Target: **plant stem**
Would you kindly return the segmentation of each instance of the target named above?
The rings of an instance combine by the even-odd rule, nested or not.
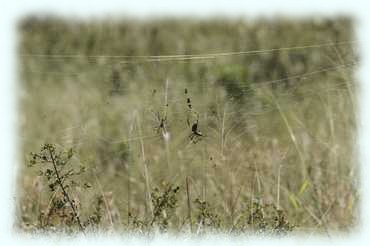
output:
[[[104,202],[108,216],[110,224],[111,224],[111,228],[114,229],[114,226],[112,216],[111,210],[105,195],[101,184],[97,176],[96,171],[95,169],[93,172],[93,173],[98,187]]]
[[[281,169],[281,164],[279,164],[278,172],[277,187],[277,192],[276,205],[277,209],[280,209],[280,185]]]
[[[145,185],[146,193],[145,197],[146,199],[146,203],[150,210],[151,215],[153,216],[153,209],[151,201],[151,193],[150,186],[149,175],[146,158],[145,155],[145,151],[143,138],[141,136],[140,141],[142,157],[142,161],[144,172]],[[142,133],[140,119],[139,115],[136,113],[139,135],[142,136]]]
[[[187,175],[186,180],[186,188],[187,198],[188,214],[189,221],[190,225],[190,230],[192,234],[193,231],[192,221],[191,206],[191,200],[189,186],[189,178]]]
[[[52,151],[49,149],[48,149],[54,170],[56,175],[57,181],[62,190],[63,195],[67,200],[71,207],[73,211],[74,216],[77,221],[78,224],[81,231],[84,232],[84,228],[77,213],[77,211],[74,205],[64,187],[58,171],[56,165],[56,161]]]

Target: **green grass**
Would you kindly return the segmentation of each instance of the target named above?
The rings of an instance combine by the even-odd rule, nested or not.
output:
[[[44,143],[51,143],[61,150],[72,148],[74,153],[70,166],[86,165],[86,172],[78,176],[76,182],[91,184],[92,188],[84,189],[71,185],[70,194],[77,201],[81,220],[91,222],[98,230],[133,231],[145,232],[159,229],[195,233],[214,229],[227,232],[274,231],[278,221],[281,228],[307,232],[350,231],[357,224],[358,179],[355,143],[356,119],[356,88],[354,68],[358,59],[353,43],[340,43],[353,40],[352,20],[346,18],[294,20],[222,20],[159,19],[150,21],[124,20],[82,21],[32,17],[23,20],[19,27],[20,78],[19,105],[19,131],[23,163],[28,165],[30,152],[37,152]],[[21,165],[17,198],[17,226],[24,230],[39,231],[55,228],[63,230],[71,226],[59,219],[44,227],[40,222],[58,195],[48,189],[46,180],[38,176],[39,168]],[[191,55],[253,50],[266,51],[247,54],[217,56],[213,59],[154,59],[131,56]],[[198,130],[204,135],[190,139],[191,126],[198,121]],[[165,129],[158,127],[166,114]],[[188,107],[187,98],[191,99],[192,111]],[[79,55],[70,57],[51,56],[56,55]],[[30,54],[45,54],[48,56],[30,56]],[[122,54],[130,57],[108,57]],[[334,45],[313,45],[340,42]]]

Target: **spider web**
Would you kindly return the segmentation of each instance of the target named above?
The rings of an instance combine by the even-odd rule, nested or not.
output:
[[[33,76],[34,80],[47,80],[39,85],[41,89],[44,83],[61,83],[66,86],[77,83],[79,88],[92,98],[96,96],[96,88],[91,88],[91,85],[96,86],[89,80],[99,80],[100,100],[108,104],[123,101],[126,95],[137,92],[138,88],[120,87],[116,96],[111,94],[114,79],[112,75],[116,69],[123,75],[131,71],[143,73],[164,69],[170,71],[172,65],[187,64],[194,66],[205,64],[211,66],[240,63],[239,58],[249,57],[252,61],[256,58],[276,52],[287,52],[291,54],[321,49],[323,58],[327,62],[327,66],[312,67],[307,71],[266,80],[249,81],[239,81],[239,99],[230,94],[225,96],[226,102],[231,105],[235,105],[241,100],[257,90],[272,85],[294,80],[293,85],[279,92],[279,95],[287,100],[294,97],[293,91],[300,86],[312,83],[319,75],[328,74],[332,76],[345,73],[353,74],[353,69],[359,64],[352,48],[358,41],[343,41],[315,44],[301,45],[268,49],[197,54],[186,54],[134,56],[120,55],[98,55],[88,56],[81,54],[21,54],[22,68],[22,77]],[[171,130],[171,120],[174,116],[186,114],[186,97],[176,84],[183,84],[182,88],[188,88],[192,95],[201,90],[204,95],[216,87],[225,90],[232,89],[232,84],[227,82],[221,86],[215,84],[214,80],[199,81],[189,84],[180,79],[163,74],[159,75],[161,83],[153,84],[140,93],[143,98],[141,107],[133,109],[134,113],[130,116],[120,116],[131,122],[136,122],[135,115],[141,109],[148,114],[168,115],[168,123]],[[118,145],[142,141],[155,143],[161,140],[162,136],[154,131],[138,134],[129,133],[138,129],[127,129],[125,135],[118,135],[113,138],[89,130],[88,122],[90,119],[81,119],[79,123],[72,123],[67,128],[54,129],[53,134],[55,138],[61,139],[63,144],[71,145],[75,148],[94,142],[99,146]],[[205,133],[207,141],[212,141],[212,129],[206,129],[203,123],[207,110],[207,103],[200,103],[195,98],[192,102],[195,109],[199,114],[200,127]],[[327,94],[335,93],[339,90],[354,90],[355,82],[353,78],[349,78],[324,88]],[[271,105],[266,105],[261,108],[248,111],[245,115],[262,117],[277,108]],[[20,136],[22,143],[39,145],[44,139]],[[245,117],[235,120],[225,134],[229,134],[245,122]],[[243,130],[229,141],[234,142],[254,130],[254,125]],[[191,132],[184,117],[183,121],[184,129],[178,133],[186,139]],[[68,105],[64,102],[42,105],[50,108],[62,108]],[[175,148],[187,148],[192,145],[190,141],[181,141]],[[37,68],[36,64],[53,64],[50,70]],[[152,119],[149,123],[153,129],[158,125],[158,118],[150,117]],[[238,111],[227,112],[227,117],[238,119]],[[308,97],[316,95],[317,91],[306,90],[303,97]],[[341,52],[349,53],[350,60],[341,59]],[[90,110],[80,103],[80,113]],[[78,132],[78,136],[71,137],[71,132]],[[103,161],[107,161],[112,157],[108,156]],[[176,107],[167,113],[168,108]],[[140,78],[137,80],[142,82],[146,79]],[[154,97],[152,89],[157,90]],[[299,105],[298,101],[290,106]],[[65,68],[63,64],[72,64]],[[193,117],[190,122],[196,121]],[[117,155],[122,154],[118,150]],[[328,168],[325,172],[331,172]],[[29,95],[34,97],[38,95]],[[44,119],[48,120],[49,116]]]
[[[338,51],[336,47],[340,47],[344,46],[346,49],[352,45],[357,43],[357,41],[343,41],[341,42],[331,42],[327,43],[269,49],[264,49],[245,51],[238,51],[217,53],[191,54],[159,55],[155,56],[149,55],[145,56],[111,55],[104,55],[62,54],[22,54],[20,55],[24,61],[23,73],[41,77],[50,76],[58,80],[73,78],[79,79],[85,75],[82,74],[91,72],[97,67],[103,71],[106,75],[101,82],[107,90],[103,91],[106,92],[111,86],[113,79],[111,77],[112,66],[119,64],[119,69],[125,74],[125,68],[124,64],[133,64],[139,67],[146,63],[155,63],[157,67],[164,63],[173,62],[180,63],[182,62],[187,63],[191,62],[192,65],[199,63],[214,63],[220,58],[232,56],[256,56],[262,54],[268,54],[277,51],[284,51],[297,52],[307,49],[317,49],[331,47]],[[287,76],[271,80],[257,81],[253,81],[253,88],[249,85],[243,85],[246,81],[239,81],[241,90],[240,93],[246,95],[257,88],[294,79],[299,82],[295,86],[304,83],[310,83],[316,75],[327,73],[340,73],[346,70],[351,70],[359,63],[353,54],[353,61],[341,61],[341,64],[336,64],[316,69],[299,74],[290,74]],[[49,60],[59,63],[65,63],[71,60],[83,60],[83,63],[87,62],[87,66],[89,70],[83,71],[66,72],[62,71],[47,71],[30,68],[26,65],[30,59],[39,62],[49,62]],[[352,84],[354,81],[347,81],[341,83],[337,83],[335,87],[328,88],[328,91],[334,91],[344,85]],[[71,127],[57,130],[56,134],[72,128],[83,128],[82,123]],[[196,87],[206,89],[213,85],[211,80]],[[184,104],[184,98],[179,99],[173,99],[169,100],[169,104],[181,103]],[[88,85],[81,84],[81,88],[88,92]],[[130,92],[130,88],[122,88],[119,92]],[[155,93],[165,95],[165,90],[160,90]],[[150,96],[153,91],[146,91],[144,95]],[[289,88],[285,93],[287,97],[291,94]],[[58,104],[50,104],[50,107],[56,106]],[[168,92],[171,96],[171,86]],[[331,63],[339,63],[332,60],[331,58]],[[307,94],[312,94],[316,92],[307,92]],[[109,100],[109,94],[105,97]],[[259,115],[265,112],[258,112]],[[223,87],[228,88],[227,84]],[[164,81],[169,78],[163,78]],[[203,105],[197,105],[198,108]],[[145,138],[150,136],[141,136]],[[133,137],[136,139],[141,137]]]

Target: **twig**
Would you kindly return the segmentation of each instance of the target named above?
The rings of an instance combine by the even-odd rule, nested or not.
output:
[[[97,176],[95,168],[94,171],[93,171],[96,182],[100,191],[101,192],[104,203],[105,206],[108,214],[109,220],[111,224],[111,226],[114,230],[113,218],[112,220],[112,214],[110,210],[110,207],[107,200],[105,195],[101,184]]]
[[[52,149],[48,149],[54,170],[56,175],[57,181],[62,190],[63,195],[67,200],[71,207],[73,211],[74,216],[77,221],[78,224],[81,231],[84,232],[84,227],[83,227],[77,212],[77,210],[69,196],[65,189],[56,166],[56,161],[52,151],[50,150]]]
[[[279,164],[278,172],[277,187],[277,196],[276,205],[277,209],[280,209],[280,185],[281,169],[281,164]]]
[[[186,180],[186,185],[187,201],[188,213],[188,217],[190,225],[190,229],[192,233],[193,231],[192,219],[191,208],[191,200],[189,186],[189,178],[187,175]]]
[[[153,215],[153,209],[151,201],[151,196],[149,176],[146,158],[145,156],[145,152],[144,143],[142,139],[140,139],[141,150],[142,154],[142,161],[144,170],[144,174],[146,189],[146,194],[147,206],[148,204],[152,217]],[[141,127],[140,118],[137,113],[136,113],[139,135],[141,135]]]

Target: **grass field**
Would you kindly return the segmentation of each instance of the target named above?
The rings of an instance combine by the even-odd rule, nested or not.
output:
[[[158,230],[201,233],[214,230],[230,233],[320,232],[351,231],[358,222],[358,168],[356,156],[356,117],[357,103],[355,70],[358,60],[352,21],[346,17],[272,20],[216,19],[92,20],[87,22],[46,17],[28,17],[19,24],[19,151],[22,161],[19,170],[16,206],[17,227],[24,231],[40,232],[51,230],[63,231],[100,230],[147,232]]]

